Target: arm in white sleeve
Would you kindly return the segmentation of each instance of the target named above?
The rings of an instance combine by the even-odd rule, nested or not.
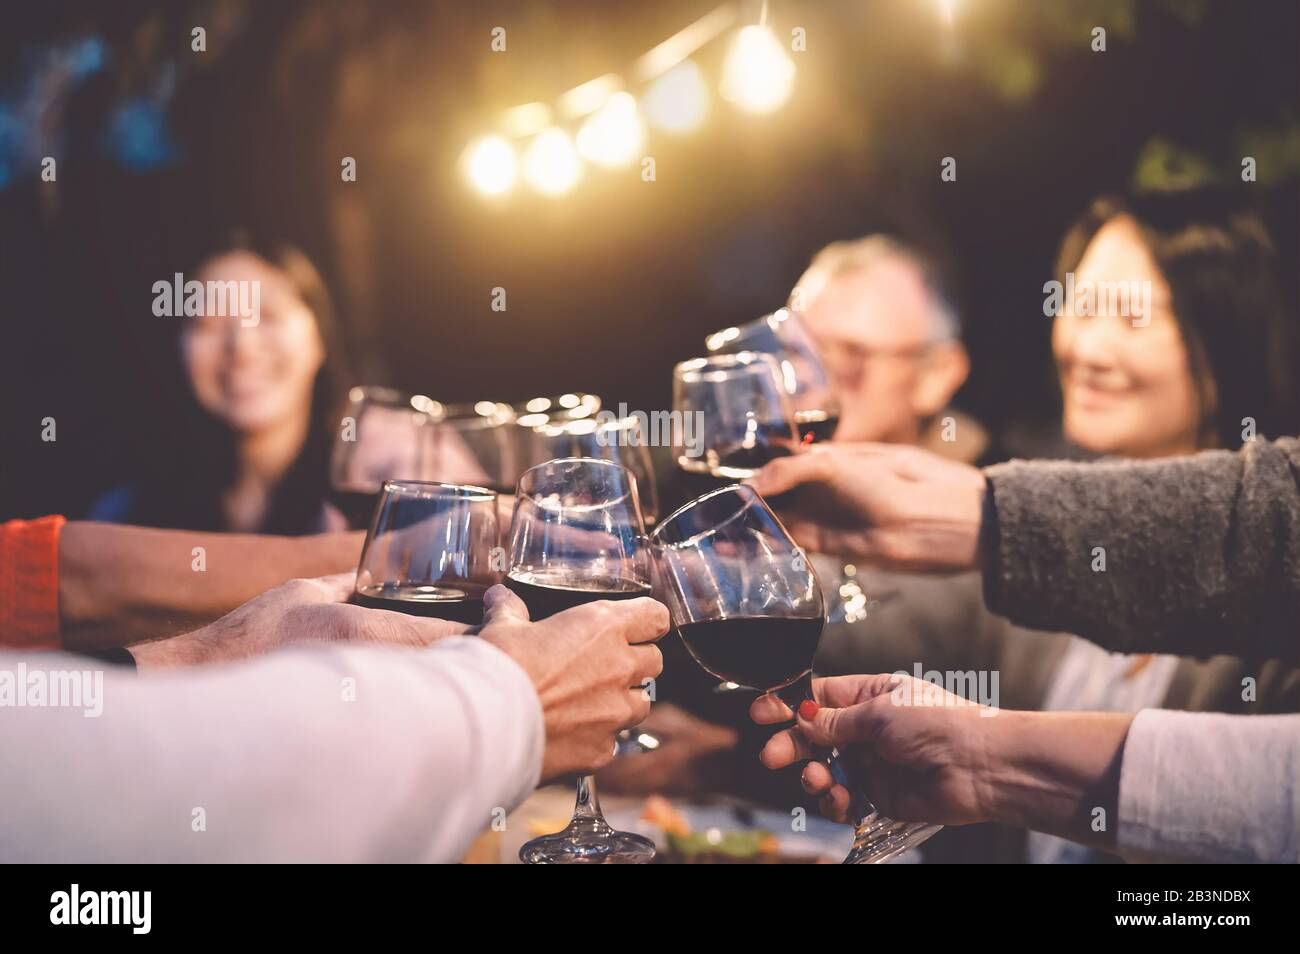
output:
[[[477,835],[528,795],[538,782],[545,739],[540,703],[526,674],[509,656],[476,637],[451,637],[423,650],[347,646],[286,651],[245,664],[147,677],[112,670],[103,676],[102,715],[87,718],[83,708],[17,707],[0,699],[0,860],[53,862],[246,861],[457,861]],[[0,681],[25,662],[30,684],[32,670],[92,670],[100,665],[69,655],[0,655]]]
[[[1252,716],[1144,710],[1134,718],[1125,744],[1120,776],[1118,852],[1127,859],[1294,863],[1300,860],[1300,715]]]

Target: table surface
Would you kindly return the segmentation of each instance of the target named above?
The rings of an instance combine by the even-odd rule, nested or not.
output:
[[[519,851],[525,842],[543,833],[562,829],[567,823],[574,809],[575,793],[573,785],[552,785],[538,789],[513,812],[509,814],[500,830],[487,830],[477,839],[464,859],[466,863],[491,864],[519,864]],[[641,810],[646,802],[646,796],[622,796],[609,794],[600,796],[602,809],[607,817],[618,816],[626,817]],[[843,854],[852,839],[851,831],[845,826],[832,826],[842,834],[845,842],[842,847],[830,847],[827,860],[835,860]],[[721,805],[745,805],[745,801],[720,795],[715,802]],[[830,826],[823,819],[811,821],[812,826]]]

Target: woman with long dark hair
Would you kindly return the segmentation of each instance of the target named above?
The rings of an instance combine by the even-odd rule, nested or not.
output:
[[[212,314],[172,319],[179,328],[176,346],[189,391],[184,426],[160,448],[148,481],[116,488],[97,501],[89,513],[95,519],[163,527],[295,535],[343,528],[341,519],[327,504],[329,459],[346,377],[342,348],[330,297],[320,274],[302,252],[287,244],[256,239],[244,231],[229,236],[197,259],[196,267],[183,277],[204,282],[257,283],[259,311],[255,323],[246,317]]]
[[[1135,458],[1170,456],[1212,448],[1235,449],[1252,436],[1297,434],[1300,402],[1297,390],[1295,323],[1288,315],[1277,285],[1275,253],[1262,222],[1228,192],[1189,189],[1097,199],[1065,235],[1057,263],[1057,281],[1094,293],[1091,314],[1067,300],[1053,327],[1053,349],[1063,390],[1065,437],[1089,451]],[[1106,283],[1150,288],[1150,314],[1109,314],[1102,300]]]

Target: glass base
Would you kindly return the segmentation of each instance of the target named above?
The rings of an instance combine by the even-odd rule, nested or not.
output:
[[[837,749],[830,752],[829,768],[835,781],[849,790],[851,817],[857,818],[854,842],[843,864],[876,864],[890,861],[909,849],[920,845],[942,829],[942,825],[920,822],[902,822],[891,819],[878,812],[860,788],[854,785],[841,753]]]
[[[905,851],[922,843],[942,829],[942,825],[919,822],[897,822],[873,812],[856,826],[854,844],[842,864],[876,864],[890,861]]]
[[[575,818],[564,831],[539,837],[528,842],[521,848],[519,855],[521,861],[527,864],[646,864],[652,862],[657,854],[654,842],[638,834],[617,831],[599,818]]]

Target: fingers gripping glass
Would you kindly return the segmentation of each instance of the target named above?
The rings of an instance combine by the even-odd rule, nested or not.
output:
[[[676,629],[693,658],[713,676],[769,692],[797,689],[780,693],[793,706],[799,694],[811,698],[811,668],[826,616],[821,586],[809,561],[753,488],[739,485],[722,489],[695,500],[665,519],[649,538],[657,566],[661,592]],[[873,863],[887,860],[938,832],[940,826],[895,822],[880,815],[860,794],[854,793],[855,844],[844,863]],[[841,783],[848,785],[837,753],[831,752],[831,769]]]
[[[527,470],[519,480],[510,534],[510,565],[505,584],[525,602],[534,621],[595,600],[622,600],[651,595],[651,567],[635,482],[627,470],[611,461],[581,458],[553,459]],[[637,834],[617,831],[608,825],[601,812],[592,777],[578,780],[576,809],[570,824],[563,831],[529,841],[519,855],[525,863],[647,863],[655,858],[654,842]]]

